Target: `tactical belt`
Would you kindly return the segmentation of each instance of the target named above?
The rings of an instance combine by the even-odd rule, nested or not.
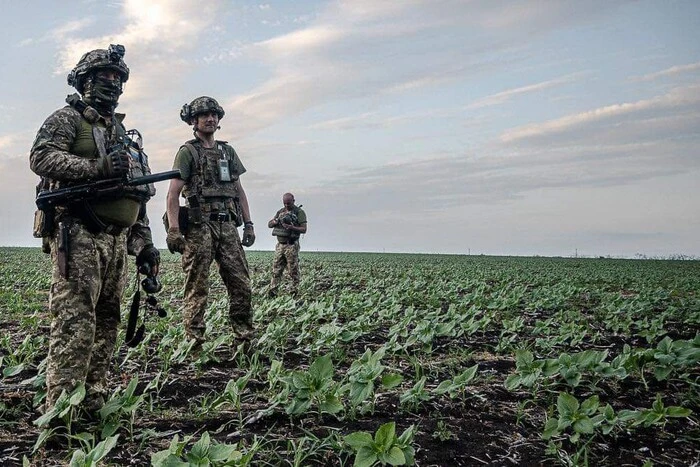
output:
[[[232,216],[229,213],[225,212],[216,212],[210,214],[210,219],[211,221],[222,222],[228,222],[234,220]]]
[[[110,224],[106,224],[100,221],[94,213],[83,203],[79,203],[68,206],[67,214],[80,222],[94,235],[101,233],[106,233],[110,235],[117,236],[128,229],[125,227],[121,227]]]
[[[278,239],[278,242],[281,244],[294,244],[296,241],[297,240],[285,239]]]

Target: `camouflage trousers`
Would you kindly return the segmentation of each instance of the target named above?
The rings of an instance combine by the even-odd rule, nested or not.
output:
[[[277,292],[281,282],[285,269],[287,269],[289,277],[291,281],[291,292],[295,294],[298,290],[300,279],[299,255],[300,247],[299,242],[295,241],[294,243],[290,244],[277,243],[273,262],[272,275],[269,291],[273,294]]]
[[[59,269],[56,238],[51,241],[51,256],[53,265],[49,304],[51,322],[46,374],[47,395],[45,408],[50,410],[64,389],[68,394],[83,382],[87,390],[86,405],[99,408],[108,392],[106,379],[115,347],[120,319],[120,303],[126,280],[127,266],[126,234],[110,235],[105,233],[93,234],[77,221],[69,227],[69,253],[67,263],[67,278],[62,277]]]
[[[205,316],[209,291],[209,282],[210,266],[214,260],[218,263],[220,276],[227,289],[229,304],[229,318],[235,334],[242,337],[252,329],[252,301],[251,284],[248,266],[235,223],[231,222],[206,222],[200,226],[190,226],[186,234],[186,244],[182,259],[182,264],[185,275],[184,297],[185,301],[184,310],[185,325],[188,336],[200,342],[204,342],[206,329]]]

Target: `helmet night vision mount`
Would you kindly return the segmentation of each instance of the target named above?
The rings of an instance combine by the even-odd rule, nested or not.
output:
[[[129,69],[123,60],[125,53],[125,46],[118,44],[112,44],[106,49],[95,49],[83,55],[71,72],[67,75],[67,81],[69,85],[74,87],[81,93],[86,78],[93,73],[100,69],[110,69],[119,73],[121,79],[121,83],[125,83],[129,77]]]

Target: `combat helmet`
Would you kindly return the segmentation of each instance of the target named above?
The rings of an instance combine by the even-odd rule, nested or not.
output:
[[[123,59],[125,53],[125,49],[123,45],[119,45],[111,44],[108,49],[96,49],[84,54],[75,67],[69,74],[67,78],[68,84],[76,88],[82,94],[85,80],[89,75],[98,69],[112,69],[119,73],[121,78],[121,83],[127,82],[129,75],[129,70]]]
[[[187,125],[191,124],[191,120],[199,114],[207,112],[215,112],[220,119],[224,118],[225,112],[215,99],[207,96],[202,96],[197,98],[195,98],[190,104],[184,104],[180,112],[180,117]]]

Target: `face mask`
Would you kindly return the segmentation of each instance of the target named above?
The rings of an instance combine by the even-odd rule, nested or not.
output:
[[[111,112],[116,108],[118,99],[122,92],[121,80],[109,80],[104,78],[94,77],[86,82],[84,88],[84,100],[99,111],[104,111]]]

